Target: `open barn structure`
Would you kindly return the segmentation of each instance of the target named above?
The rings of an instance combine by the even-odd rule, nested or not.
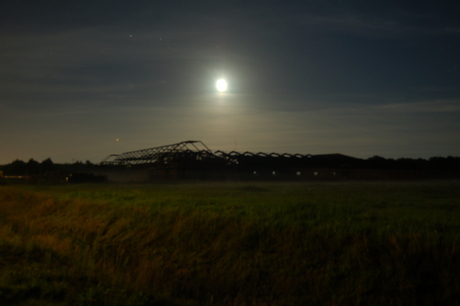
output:
[[[363,163],[362,159],[352,157],[340,154],[327,154],[313,155],[309,154],[269,153],[237,152],[211,151],[202,141],[190,140],[172,144],[107,156],[101,163],[107,176],[113,181],[183,180],[324,180],[334,180],[372,178],[397,178],[408,174],[395,171],[370,171],[362,167]]]
[[[123,165],[165,165],[173,161],[182,161],[188,159],[208,159],[212,157],[213,153],[203,142],[190,140],[173,144],[156,147],[134,151],[127,152],[120,154],[111,154],[102,161],[102,164]]]
[[[109,155],[101,163],[101,167],[95,174],[106,175],[110,181],[154,181],[183,180],[238,180],[307,181],[330,180],[408,180],[441,177],[446,177],[447,172],[429,171],[415,167],[409,163],[390,161],[377,157],[366,160],[341,154],[319,154],[315,155],[307,154],[235,152],[212,151],[200,140],[189,140],[172,144],[135,151]],[[449,177],[459,177],[459,171],[449,175]]]

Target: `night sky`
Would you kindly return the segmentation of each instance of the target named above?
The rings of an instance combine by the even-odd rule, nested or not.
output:
[[[41,161],[49,157],[58,163],[89,160],[98,163],[108,155],[190,140],[202,140],[211,150],[317,154],[338,153],[363,158],[379,155],[388,158],[428,158],[434,156],[460,156],[460,1],[221,1],[16,1],[1,1],[0,10],[0,164],[9,163],[16,159]],[[228,81],[228,90],[222,94],[216,90],[215,83],[220,77]]]

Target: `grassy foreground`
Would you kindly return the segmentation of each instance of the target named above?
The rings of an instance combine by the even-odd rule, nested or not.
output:
[[[407,183],[254,183],[147,185],[109,185],[0,186],[0,305],[460,305],[460,182],[441,182]]]

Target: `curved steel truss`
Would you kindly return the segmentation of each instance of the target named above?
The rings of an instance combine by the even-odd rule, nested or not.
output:
[[[202,142],[190,140],[168,145],[135,151],[126,152],[121,154],[112,154],[106,157],[101,164],[124,165],[153,164],[155,163],[166,164],[177,158],[188,158],[192,157],[196,159],[202,159],[213,155],[212,151]]]
[[[185,166],[189,167],[193,165],[203,167],[236,166],[242,168],[267,167],[291,168],[296,167],[339,167],[344,164],[355,163],[358,159],[339,154],[310,155],[294,154],[264,153],[262,152],[254,153],[246,151],[242,153],[234,151],[228,152],[219,151],[212,152],[203,142],[195,140],[191,140],[173,144],[119,154],[114,154],[110,155],[103,160],[101,164],[110,165],[146,165],[153,164],[158,167],[167,166]]]

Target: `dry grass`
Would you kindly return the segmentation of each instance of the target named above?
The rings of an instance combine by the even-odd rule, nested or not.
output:
[[[455,182],[423,183],[274,184],[198,184],[192,185],[136,186],[108,185],[92,186],[0,187],[0,262],[5,266],[0,276],[0,302],[7,303],[98,305],[412,305],[439,303],[458,306],[460,299],[460,185]]]

